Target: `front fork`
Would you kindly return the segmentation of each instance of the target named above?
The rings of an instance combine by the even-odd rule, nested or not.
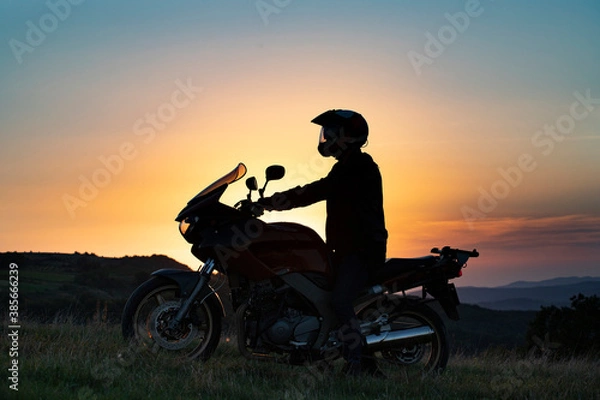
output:
[[[173,330],[178,328],[180,324],[187,314],[191,306],[200,292],[208,282],[215,267],[215,261],[210,257],[203,266],[199,270],[200,277],[193,290],[191,294],[185,299],[183,301],[179,310],[176,315],[169,323],[169,329]]]

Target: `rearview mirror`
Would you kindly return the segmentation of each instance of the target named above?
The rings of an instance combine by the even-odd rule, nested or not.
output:
[[[267,181],[276,180],[278,180],[284,177],[285,173],[285,169],[283,166],[277,165],[271,165],[273,166],[269,166],[266,170],[266,177]]]
[[[251,191],[258,190],[258,185],[257,180],[255,177],[251,177],[246,180],[246,187]]]
[[[251,177],[246,179],[246,186],[249,191],[247,195],[247,198],[250,202],[252,199],[251,200],[252,195],[252,191],[258,190],[258,185],[257,180],[255,177]]]
[[[282,179],[285,174],[285,169],[283,166],[277,165],[272,165],[266,168],[266,180],[264,185],[262,189],[258,189],[259,195],[262,199],[264,192],[269,181]]]

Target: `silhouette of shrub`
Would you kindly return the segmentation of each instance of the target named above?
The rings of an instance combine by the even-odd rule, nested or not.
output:
[[[542,307],[529,327],[526,338],[528,346],[534,352],[558,358],[581,356],[600,356],[600,298],[595,295],[587,297],[580,293],[576,296],[571,297],[571,306],[559,308],[555,306]]]

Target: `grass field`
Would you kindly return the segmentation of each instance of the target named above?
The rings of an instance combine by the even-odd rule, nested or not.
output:
[[[223,339],[215,355],[208,362],[175,362],[140,353],[126,345],[120,335],[119,326],[100,323],[77,325],[67,320],[52,324],[23,323],[19,332],[19,392],[10,391],[7,368],[10,364],[6,339],[2,341],[1,358],[5,377],[0,393],[0,398],[7,399],[395,399],[600,399],[600,360],[581,359],[549,363],[545,358],[519,357],[514,353],[487,352],[476,357],[457,354],[451,356],[447,370],[441,375],[432,375],[409,381],[399,372],[388,379],[371,378],[345,379],[339,373],[339,366],[333,373],[324,373],[301,366],[293,366],[246,360],[241,357],[233,344]],[[2,335],[5,339],[8,333],[3,328]]]

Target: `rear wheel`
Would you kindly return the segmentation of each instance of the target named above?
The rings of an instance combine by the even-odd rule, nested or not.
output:
[[[409,379],[431,373],[442,373],[446,366],[449,356],[449,348],[445,325],[437,313],[424,304],[418,304],[400,309],[389,314],[388,324],[381,328],[382,333],[386,331],[393,331],[412,330],[416,328],[428,328],[432,332],[427,335],[392,343],[382,349],[367,355],[374,359],[378,368],[385,374],[389,376],[400,375]]]
[[[122,333],[125,339],[132,341],[154,353],[166,354],[169,358],[183,360],[199,359],[206,360],[211,356],[218,344],[221,332],[221,318],[220,305],[213,294],[200,303],[194,303],[189,310],[188,314],[176,329],[169,329],[169,323],[176,315],[182,302],[178,285],[167,279],[160,277],[153,277],[135,290],[126,303],[122,318]]]

